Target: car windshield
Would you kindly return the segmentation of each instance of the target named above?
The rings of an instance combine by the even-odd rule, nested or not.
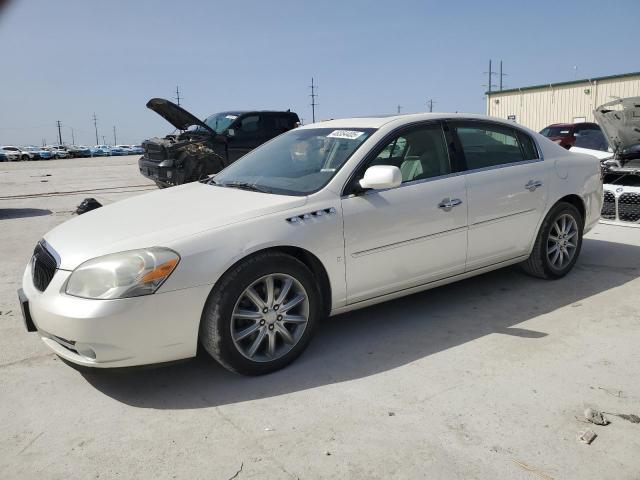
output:
[[[221,133],[227,129],[232,122],[238,118],[239,114],[231,112],[223,112],[212,115],[205,119],[204,123],[212,129],[217,133]],[[200,129],[200,126],[195,129]]]
[[[570,132],[570,128],[568,127],[547,127],[540,132],[543,136],[550,137],[567,136]]]
[[[335,174],[356,150],[375,130],[370,128],[315,128],[311,129],[295,129],[279,136],[267,143],[250,152],[215,176],[214,183],[225,186],[242,186],[271,193],[290,195],[305,195],[318,190],[328,183]]]

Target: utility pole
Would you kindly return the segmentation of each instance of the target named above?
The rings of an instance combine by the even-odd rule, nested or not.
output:
[[[499,90],[502,91],[503,89],[503,77],[507,75],[508,74],[503,73],[503,63],[501,59],[500,63],[499,72]]]
[[[496,72],[492,71],[492,62],[493,61],[489,60],[489,68],[488,72],[483,72],[488,75],[488,84],[484,85],[483,86],[487,87],[487,91],[491,94],[493,87],[496,87],[496,85],[492,83],[492,77]]]
[[[318,104],[315,102],[317,95],[315,91],[318,87],[314,83],[314,79],[312,76],[310,88],[311,90],[310,98],[311,96],[312,117],[312,123],[315,123],[315,108]]]
[[[116,128],[114,124],[113,128],[114,144],[114,146],[117,145]]]
[[[399,115],[401,113],[401,109],[402,109],[401,105],[397,105],[397,114]]]
[[[434,103],[433,99],[430,99],[426,102],[429,113],[430,112],[433,112],[433,106],[435,102]]]
[[[61,123],[58,119],[57,124],[59,140],[59,144],[60,146],[62,145],[61,128]]]
[[[177,105],[180,106],[180,96],[179,85],[177,85],[176,88],[176,95],[175,99],[177,100]]]
[[[107,145],[106,144],[106,140],[104,135],[102,136],[103,142],[103,144]]]
[[[97,126],[97,119],[95,113],[95,111],[93,115],[93,120],[95,131],[96,141],[96,145],[100,144],[99,143],[98,133]]]
[[[74,131],[72,127],[68,127],[71,129],[72,139],[72,145],[75,145]]]

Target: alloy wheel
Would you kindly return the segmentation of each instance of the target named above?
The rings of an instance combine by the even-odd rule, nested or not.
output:
[[[302,337],[309,319],[310,308],[308,295],[301,283],[292,276],[281,273],[273,273],[260,278],[246,288],[236,302],[231,318],[231,337],[236,348],[247,359],[257,362],[269,362],[279,359],[292,350]]]
[[[577,222],[573,216],[568,214],[562,214],[554,222],[550,230],[547,241],[547,256],[550,266],[556,270],[562,270],[572,261],[577,251],[578,233],[578,227]]]

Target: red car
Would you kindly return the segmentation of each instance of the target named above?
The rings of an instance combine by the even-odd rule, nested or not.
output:
[[[587,130],[595,130],[601,133],[601,130],[598,124],[589,122],[583,122],[579,123],[559,123],[550,125],[539,132],[539,133],[567,149],[574,145],[576,140],[576,134],[578,135]]]

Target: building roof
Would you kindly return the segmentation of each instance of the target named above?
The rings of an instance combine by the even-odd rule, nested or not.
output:
[[[621,74],[597,77],[561,82],[542,84],[523,87],[489,91],[485,92],[486,95],[492,95],[517,92],[544,88],[560,86],[574,85],[575,84],[590,83],[594,81],[609,80],[636,76],[640,76],[640,72],[633,72]]]

